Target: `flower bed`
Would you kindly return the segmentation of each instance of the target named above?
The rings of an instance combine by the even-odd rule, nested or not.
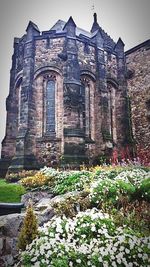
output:
[[[148,257],[148,251],[150,248],[150,237],[144,237],[140,234],[135,232],[131,229],[126,227],[117,227],[110,216],[101,212],[96,209],[92,209],[85,212],[79,212],[74,219],[66,218],[65,216],[61,217],[54,217],[51,221],[40,228],[40,236],[29,245],[27,247],[26,251],[22,253],[22,261],[25,266],[37,266],[42,267],[46,266],[65,267],[71,267],[76,266],[85,267],[89,266],[96,267],[102,266],[106,267],[113,266],[115,267],[120,266],[148,266],[150,263]]]
[[[70,196],[62,201],[55,203],[54,207],[56,215],[53,219],[39,229],[39,235],[26,249],[21,255],[22,261],[22,266],[57,267],[103,267],[146,266],[150,266],[149,258],[150,254],[150,228],[149,224],[150,218],[150,170],[139,167],[128,167],[124,168],[120,167],[97,167],[90,170],[74,171],[58,171],[51,168],[45,168],[31,178],[23,178],[22,183],[31,189],[34,188],[40,189],[44,187],[57,195],[73,191],[78,191],[77,195]]]

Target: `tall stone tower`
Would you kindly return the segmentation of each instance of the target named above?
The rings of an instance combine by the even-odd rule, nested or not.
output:
[[[41,33],[35,23],[29,22],[25,35],[21,38],[14,38],[14,53],[12,59],[12,64],[10,82],[10,90],[6,102],[7,116],[6,135],[2,143],[2,156],[1,163],[5,171],[9,166],[9,171],[39,168],[44,165],[51,166],[62,164],[74,163],[78,164],[91,162],[97,157],[103,155],[110,157],[114,147],[120,151],[127,145],[130,131],[127,103],[126,72],[126,67],[124,49],[124,44],[120,38],[116,44],[111,38],[99,25],[97,21],[97,15],[94,13],[94,21],[90,32],[85,31],[77,27],[71,16],[67,22],[59,20],[50,30]]]

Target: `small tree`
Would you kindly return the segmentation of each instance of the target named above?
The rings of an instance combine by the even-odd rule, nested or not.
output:
[[[38,233],[38,226],[36,217],[34,213],[33,208],[31,203],[29,203],[24,220],[19,237],[18,242],[18,246],[21,250],[25,250],[26,246],[27,245],[31,243],[36,237]]]

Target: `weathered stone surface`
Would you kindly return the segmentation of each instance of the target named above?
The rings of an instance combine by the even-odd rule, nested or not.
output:
[[[49,207],[51,202],[50,198],[42,198],[35,206],[36,210],[42,210],[48,207],[48,205]]]
[[[29,202],[30,200],[34,206],[36,204],[38,203],[40,205],[41,202],[44,202],[44,199],[49,200],[54,196],[48,192],[38,191],[39,192],[35,191],[37,192],[31,192],[27,193],[22,196],[21,201],[24,205],[26,207],[28,206]],[[42,207],[42,204],[41,205]]]
[[[136,141],[136,147],[138,156],[140,156],[149,163],[150,161],[150,128],[149,130],[150,118],[149,114],[150,112],[150,56],[150,42],[149,40],[130,50],[126,54],[127,66],[131,73],[128,80],[128,86],[129,94],[131,101],[131,113],[133,133],[134,137]],[[147,160],[146,159],[147,156]]]
[[[18,235],[18,230],[20,229],[24,216],[24,214],[20,213],[22,214],[11,214],[3,216],[0,217],[0,236],[5,235],[9,237],[13,237]]]
[[[49,221],[55,214],[54,209],[51,207],[47,207],[46,210],[44,205],[44,209],[43,211],[39,211],[37,212],[36,210],[35,214],[36,214],[38,218],[38,222],[39,226],[41,226],[45,223]]]
[[[92,163],[97,156],[105,155],[110,159],[114,148],[118,147],[118,154],[126,146],[130,143],[128,135],[131,131],[131,126],[128,119],[129,115],[126,104],[127,92],[127,75],[124,48],[124,44],[120,38],[116,44],[108,34],[104,32],[97,22],[93,26],[91,32],[87,32],[77,27],[75,23],[71,24],[69,19],[67,23],[59,20],[50,31],[40,33],[36,30],[29,34],[29,30],[22,38],[15,39],[14,44],[14,54],[12,60],[12,65],[10,81],[10,91],[6,103],[7,112],[6,135],[2,144],[2,159],[8,159],[11,163],[10,170],[23,169],[37,169],[43,166],[57,166],[72,158],[72,164],[80,153],[81,159],[78,163],[87,159]],[[149,136],[147,130],[147,118],[149,118],[149,104],[144,105],[145,101],[149,101],[148,93],[149,75],[149,63],[144,64],[148,61],[149,55],[149,50],[138,49],[127,54],[127,64],[132,68],[135,73],[135,77],[128,82],[129,94],[134,98],[132,107],[133,129],[136,133],[138,141],[145,132],[143,142],[147,145]],[[50,82],[54,84],[54,88],[53,100],[48,92],[48,85]],[[76,147],[78,153],[72,156],[71,152],[66,151],[66,146],[71,151],[71,147]],[[141,107],[137,108],[137,97],[133,97],[141,94]],[[139,113],[143,108],[147,115],[143,118]],[[137,127],[136,117],[140,122]],[[82,154],[79,152],[82,145]]]
[[[24,214],[9,214],[11,215],[0,216],[0,266],[5,267],[10,266],[14,266],[14,260],[15,258],[18,254],[18,250],[17,246],[19,231],[20,231],[24,216]]]

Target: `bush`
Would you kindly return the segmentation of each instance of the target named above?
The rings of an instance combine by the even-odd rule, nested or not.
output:
[[[123,207],[120,210],[116,209],[111,210],[111,213],[113,217],[115,222],[118,226],[122,226],[125,225],[128,227],[132,228],[134,231],[142,233],[147,236],[149,236],[150,230],[150,223],[149,225],[150,219],[150,203],[147,202],[142,200],[143,201],[139,201],[137,200],[130,203],[127,201]]]
[[[26,215],[24,219],[23,225],[21,229],[20,236],[19,234],[18,246],[21,250],[25,250],[27,245],[31,243],[36,237],[38,234],[38,229],[36,216],[34,214],[33,209],[31,204],[30,203],[27,209]]]
[[[100,180],[96,181],[91,185],[90,199],[92,203],[93,204],[98,207],[99,206],[100,208],[103,202],[104,205],[104,203],[109,205],[111,206],[115,205],[116,206],[120,201],[123,195],[124,196],[128,196],[129,198],[129,200],[135,191],[135,190],[134,186],[131,183],[127,182],[129,183],[119,180],[111,180],[107,178],[104,180],[98,179]]]
[[[55,209],[55,213],[60,216],[64,214],[67,217],[71,217],[71,218],[75,216],[79,211],[84,211],[91,207],[91,204],[88,195],[88,193],[84,192],[83,192],[79,194],[81,195],[76,196],[72,196],[68,197],[63,201],[57,202],[53,204],[53,208]]]
[[[28,177],[21,179],[21,181],[20,181],[22,185],[28,188],[35,188],[40,187],[44,185],[48,185],[49,183],[49,177],[48,177],[40,172],[36,173],[34,176]]]
[[[141,186],[137,187],[135,194],[135,197],[139,199],[143,199],[149,201],[150,203],[150,178],[146,178],[148,179],[144,179],[143,182],[142,180],[140,185]]]
[[[57,177],[57,181],[56,179],[55,184],[53,191],[56,194],[63,194],[67,192],[76,191],[74,190],[81,191],[86,187],[86,186],[90,184],[91,180],[91,172],[82,170],[84,171],[72,171],[60,172]]]
[[[29,171],[23,170],[23,171],[15,173],[11,173],[6,175],[6,181],[11,182],[16,182],[23,178],[30,176],[32,176],[36,174],[38,172],[34,170],[27,170]]]
[[[150,179],[150,171],[145,171],[144,169],[140,168],[133,168],[130,170],[125,170],[116,176],[115,179],[123,180],[127,182],[129,181],[131,183],[135,186],[140,186],[141,182],[145,179],[149,177]]]

